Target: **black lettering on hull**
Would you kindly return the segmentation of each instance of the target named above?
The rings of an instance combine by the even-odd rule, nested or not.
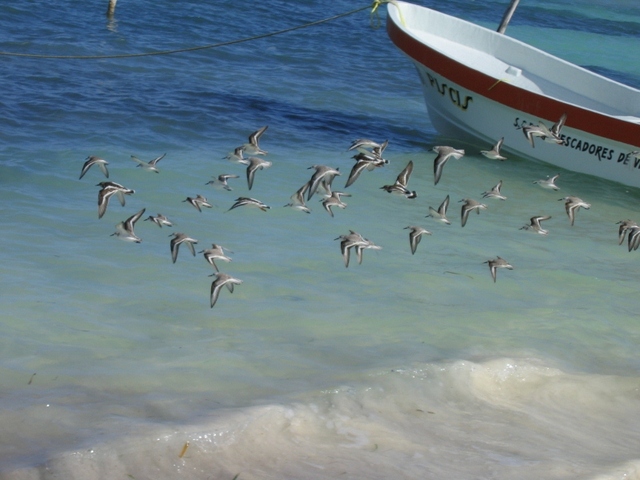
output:
[[[561,134],[560,137],[562,141],[561,146],[562,146],[588,154],[600,161],[611,161],[617,155],[617,163],[631,166],[631,159],[634,158],[633,168],[640,169],[640,159],[638,159],[631,153],[617,152],[612,148],[601,145],[595,144],[585,140]],[[513,124],[516,129],[521,129],[526,126],[535,124],[532,122],[516,117]]]
[[[427,71],[426,75],[429,85],[434,88],[443,96],[447,96],[454,105],[464,111],[468,109],[469,105],[473,100],[473,97],[469,95],[465,95],[463,100],[459,90],[440,81],[429,73]]]

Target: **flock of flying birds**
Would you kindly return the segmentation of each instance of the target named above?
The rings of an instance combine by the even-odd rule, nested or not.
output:
[[[330,216],[334,216],[333,208],[345,209],[346,205],[341,197],[351,197],[348,193],[334,190],[332,185],[335,178],[341,175],[340,169],[322,165],[314,165],[308,168],[313,171],[308,181],[291,196],[289,204],[283,205],[307,213],[312,212],[306,204],[317,193],[323,195],[322,206]],[[247,142],[236,148],[224,158],[232,162],[245,165],[248,190],[252,189],[256,173],[271,166],[272,162],[265,160],[266,151],[260,148],[260,139],[269,126],[264,126],[250,135]],[[352,185],[366,169],[370,171],[390,164],[383,156],[388,140],[380,143],[367,139],[359,139],[352,142],[348,150],[356,154],[352,157],[355,161],[345,184],[345,189]],[[201,251],[206,261],[216,269],[210,291],[210,306],[214,307],[224,286],[232,293],[235,285],[243,284],[241,280],[220,271],[215,261],[230,262],[229,249],[213,243],[211,247]],[[345,266],[349,266],[351,251],[355,251],[358,263],[362,263],[364,249],[378,250],[382,248],[351,229],[349,233],[337,237]],[[117,197],[121,205],[125,206],[125,197],[136,192],[112,181],[98,182],[98,218],[103,218],[112,197]],[[521,127],[526,138],[534,148],[534,138],[554,143],[562,143],[559,133],[567,116],[563,116],[557,123],[548,129],[543,123]],[[435,146],[432,150],[437,154],[434,160],[434,184],[439,184],[445,165],[451,158],[458,159],[465,155],[465,151],[449,146]],[[394,183],[380,187],[387,192],[413,199],[417,197],[416,192],[409,189],[408,185],[413,168],[413,160],[409,162],[398,175]],[[145,213],[145,208],[117,224],[113,235],[122,240],[139,243],[141,239],[134,233],[135,224]],[[640,226],[631,220],[619,221],[619,245],[627,235],[629,252],[640,247]],[[184,244],[195,257],[196,251],[194,246],[198,241],[184,233],[176,232],[170,235],[170,250],[173,263],[177,260],[180,246]],[[565,209],[571,225],[575,223],[576,213],[580,208],[589,209],[591,205],[574,195],[558,199],[565,202]],[[461,227],[466,226],[470,213],[487,209],[487,205],[470,198],[461,199]],[[410,250],[414,255],[423,235],[432,234],[421,226],[411,225],[404,228],[409,231]],[[82,167],[80,179],[95,165],[109,179],[108,162],[96,156],[89,156]],[[429,207],[429,217],[446,224],[451,224],[446,214],[451,200],[448,194],[437,209]],[[541,224],[552,217],[546,215],[532,216],[530,222],[520,228],[546,236],[548,232]],[[238,197],[229,210],[241,207],[254,207],[266,212],[270,207],[257,199],[249,197]],[[494,283],[498,268],[514,269],[512,264],[500,257],[486,261]],[[221,174],[206,184],[231,191],[228,181],[240,177],[233,174]],[[140,167],[151,172],[160,173],[157,165],[165,154],[146,162],[132,155],[131,159]],[[479,152],[489,159],[507,160],[501,153],[503,137],[490,149]],[[213,207],[203,195],[183,199],[199,211]],[[502,179],[494,187],[481,195],[485,199],[507,200],[501,193]],[[556,183],[559,175],[532,182],[546,189],[558,190]],[[161,213],[144,218],[160,226],[172,227],[172,222]]]
[[[247,179],[249,191],[252,187],[256,171],[270,167],[272,163],[254,156],[245,159],[244,154],[253,155],[265,155],[267,152],[259,148],[259,138],[269,127],[265,126],[250,135],[248,142],[238,147],[226,159],[247,165]],[[216,304],[222,287],[227,287],[231,293],[234,289],[234,285],[243,284],[241,280],[220,271],[215,260],[230,262],[231,258],[227,255],[228,249],[217,244],[212,244],[211,248],[200,251],[208,263],[216,269],[210,291],[210,307]],[[108,180],[97,184],[100,188],[98,195],[98,218],[103,218],[112,197],[117,197],[121,205],[125,206],[126,196],[134,194],[135,190],[126,187],[118,183]],[[124,241],[140,243],[141,239],[135,233],[135,225],[145,213],[146,207],[117,224],[113,235]],[[196,253],[194,245],[199,241],[186,234],[176,232],[171,234],[170,249],[172,262],[176,263],[180,247],[183,243],[195,257]],[[82,179],[92,166],[97,166],[105,177],[109,178],[106,160],[96,156],[89,156],[84,162],[79,178]],[[136,162],[137,166],[151,172],[160,173],[157,165],[167,154],[165,154],[146,162],[132,155],[131,159]],[[239,197],[229,210],[244,206],[253,206],[265,211],[271,207],[255,199],[247,197]],[[188,197],[183,200],[201,212],[203,208],[212,208],[206,197],[199,194],[194,197]],[[224,174],[208,182],[207,185],[215,185],[230,191],[228,180],[239,175]],[[153,222],[161,228],[165,226],[172,227],[173,223],[163,214],[159,213],[155,216],[151,215],[143,220]]]

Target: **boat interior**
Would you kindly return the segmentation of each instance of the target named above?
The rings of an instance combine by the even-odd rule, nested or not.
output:
[[[568,103],[640,124],[640,91],[587,70],[512,38],[466,21],[455,18],[430,9],[403,2],[397,2],[402,11],[402,21],[395,8],[389,7],[390,14],[397,24],[415,38],[435,50],[458,62],[503,82]]]

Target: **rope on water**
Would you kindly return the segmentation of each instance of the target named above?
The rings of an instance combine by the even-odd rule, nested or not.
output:
[[[403,26],[406,26],[403,16],[402,11],[399,6],[396,0],[374,0],[370,16],[370,21],[372,29],[376,29],[381,26],[381,22],[377,10],[382,4],[389,3],[393,5],[398,9],[400,20]]]
[[[374,26],[374,13],[376,18],[378,27],[380,23],[377,12],[378,7],[384,3],[395,3],[395,0],[374,0],[373,4],[358,8],[347,12],[304,24],[273,32],[263,34],[245,38],[212,44],[179,49],[151,52],[127,54],[95,55],[53,55],[21,53],[0,51],[0,56],[29,58],[32,59],[64,59],[68,60],[73,59],[87,60],[102,59],[122,59],[152,56],[169,55],[216,48],[253,41],[286,33],[318,25],[336,20],[365,10],[371,8],[371,25]]]

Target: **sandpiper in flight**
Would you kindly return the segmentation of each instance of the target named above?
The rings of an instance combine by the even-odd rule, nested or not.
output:
[[[151,221],[158,225],[161,229],[164,226],[172,227],[173,225],[171,221],[165,216],[159,213],[155,216],[150,215],[150,216],[144,219],[144,221]]]
[[[619,245],[623,243],[625,236],[630,229],[637,229],[638,225],[635,221],[629,220],[624,220],[616,223],[619,225],[618,233]]]
[[[387,160],[380,157],[365,153],[360,153],[352,157],[357,161],[352,168],[345,186],[345,189],[354,183],[365,169],[372,170],[377,167],[380,167],[389,163]]]
[[[146,170],[155,172],[156,173],[160,173],[157,167],[157,163],[165,157],[166,153],[162,155],[153,159],[148,162],[146,162],[133,155],[130,156],[132,160],[138,163],[137,167],[141,167]]]
[[[259,129],[251,134],[248,139],[248,143],[243,144],[242,148],[244,152],[249,155],[265,155],[269,152],[263,150],[259,147],[259,143],[260,139],[265,132],[268,128],[268,125]]]
[[[134,189],[129,189],[119,184],[109,181],[101,182],[96,185],[102,187],[98,194],[98,217],[101,218],[105,213],[111,196],[116,195],[123,207],[125,204],[125,199],[124,195],[130,195],[135,193]]]
[[[173,237],[170,242],[170,249],[173,263],[176,263],[177,258],[180,245],[184,243],[190,250],[193,256],[197,255],[196,254],[194,244],[198,244],[198,240],[194,239],[183,233],[174,232],[169,237]]]
[[[466,225],[470,211],[475,210],[479,214],[481,209],[486,209],[487,206],[476,201],[472,199],[467,198],[460,201],[461,202],[465,202],[461,208],[461,224],[463,228]]]
[[[566,122],[567,116],[566,114],[563,114],[557,122],[551,127],[549,136],[544,138],[545,141],[552,143],[560,144],[565,143],[561,136],[560,132]]]
[[[417,193],[414,191],[410,191],[407,187],[408,182],[413,169],[413,161],[409,161],[407,165],[403,170],[397,177],[396,182],[392,185],[385,185],[380,188],[390,193],[393,193],[403,195],[407,198],[413,199],[417,197]]]
[[[200,212],[202,212],[201,207],[212,208],[212,206],[205,197],[199,194],[194,198],[195,197],[188,197],[182,202],[186,202],[189,203],[193,206]]]
[[[506,260],[498,256],[496,259],[485,261],[489,266],[491,275],[494,283],[496,282],[497,274],[497,268],[505,268],[513,270],[513,266],[509,264]]]
[[[214,243],[211,248],[203,250],[197,253],[202,253],[206,261],[215,268],[216,271],[220,271],[219,270],[215,262],[216,259],[225,261],[226,262],[230,262],[233,260],[225,254],[225,250],[229,251],[229,250],[221,246]]]
[[[502,200],[506,200],[507,197],[503,196],[501,193],[501,188],[503,183],[501,179],[492,189],[483,193],[482,196],[484,198],[494,198]]]
[[[231,152],[226,156],[224,158],[234,163],[238,163],[247,164],[247,162],[244,156],[243,151],[244,153],[244,147],[242,146],[238,146],[240,147],[235,148],[233,152]]]
[[[436,211],[433,207],[429,207],[429,215],[426,217],[431,217],[440,221],[450,226],[450,221],[447,219],[446,214],[450,201],[450,197],[451,196],[447,195]]]
[[[530,223],[525,225],[519,229],[524,230],[530,230],[542,235],[547,235],[549,231],[541,227],[541,222],[549,219],[553,217],[546,215],[548,216],[535,216],[530,218]]]
[[[378,143],[369,139],[360,138],[353,141],[348,151],[354,150],[354,149],[361,153],[367,154],[371,154],[377,156],[381,156],[388,144],[388,139],[381,143]]]
[[[462,149],[456,149],[450,146],[436,146],[431,150],[438,154],[434,160],[434,185],[437,185],[441,178],[444,166],[448,160],[452,157],[458,159],[465,155],[465,151]]]
[[[315,169],[315,171],[308,182],[309,186],[307,193],[307,200],[310,200],[317,190],[319,186],[323,186],[327,194],[331,195],[331,184],[335,176],[341,175],[339,169],[330,167],[323,165],[314,165],[308,168],[311,169]]]
[[[81,173],[79,179],[82,179],[87,172],[93,165],[97,165],[105,176],[105,177],[109,178],[109,173],[106,167],[109,163],[107,161],[99,157],[95,156],[88,156],[82,168]]]
[[[283,206],[288,207],[302,211],[306,213],[311,213],[311,210],[307,206],[305,202],[304,195],[310,184],[307,182],[290,197],[291,202]]]
[[[270,209],[270,207],[262,202],[256,199],[248,197],[239,197],[231,207],[226,211],[229,211],[238,207],[245,206],[254,207],[258,208],[263,211]]]
[[[636,226],[628,227],[628,251],[637,250],[640,245],[640,227]]]
[[[504,137],[502,137],[493,147],[491,150],[482,150],[480,153],[484,156],[490,159],[500,160],[502,161],[506,160],[506,157],[502,156],[500,152],[502,146],[504,142]]]
[[[362,264],[362,254],[364,249],[374,249],[379,250],[383,248],[377,245],[365,238],[360,234],[350,229],[350,234],[338,236],[335,240],[341,240],[340,245],[341,252],[343,256],[345,267],[349,267],[350,253],[351,249],[355,248],[359,264]]]
[[[565,201],[565,209],[570,221],[571,226],[575,225],[574,224],[576,211],[580,208],[590,209],[591,205],[585,202],[581,199],[577,197],[573,196],[568,196],[563,198],[559,199],[559,201]]]
[[[559,188],[556,184],[556,182],[560,175],[558,174],[551,177],[547,177],[546,179],[540,179],[532,182],[535,184],[537,184],[544,188],[549,189],[556,191],[560,189]]]
[[[415,254],[417,247],[420,242],[422,235],[431,235],[431,232],[421,227],[417,226],[408,226],[403,229],[409,229],[410,231],[409,235],[411,252],[413,254]]]
[[[232,294],[234,290],[234,285],[238,285],[243,283],[242,280],[232,277],[229,275],[221,272],[217,272],[209,276],[216,276],[215,280],[212,282],[210,292],[210,305],[212,309],[217,301],[222,287],[226,286]]]
[[[121,222],[116,225],[116,231],[110,236],[116,236],[120,239],[126,241],[131,241],[137,243],[141,243],[141,239],[134,233],[134,228],[135,224],[145,212],[145,208],[144,208],[124,221]]]
[[[247,180],[248,184],[248,189],[251,190],[254,182],[255,173],[259,169],[261,170],[272,166],[272,162],[261,159],[257,157],[250,157],[248,160],[248,165],[246,171]]]
[[[234,174],[221,174],[216,177],[205,184],[206,185],[211,185],[217,188],[221,188],[228,191],[232,191],[232,188],[228,184],[228,180],[231,179],[239,178],[239,176]]]
[[[549,129],[545,126],[541,124],[538,125],[530,124],[522,127],[522,130],[525,137],[530,144],[532,148],[535,148],[534,137],[539,137],[543,138],[549,134]]]
[[[326,210],[333,218],[334,214],[331,207],[337,207],[343,209],[347,208],[347,204],[342,201],[341,198],[342,196],[351,197],[351,194],[335,191],[330,195],[325,196],[324,200],[321,201],[325,210]]]

